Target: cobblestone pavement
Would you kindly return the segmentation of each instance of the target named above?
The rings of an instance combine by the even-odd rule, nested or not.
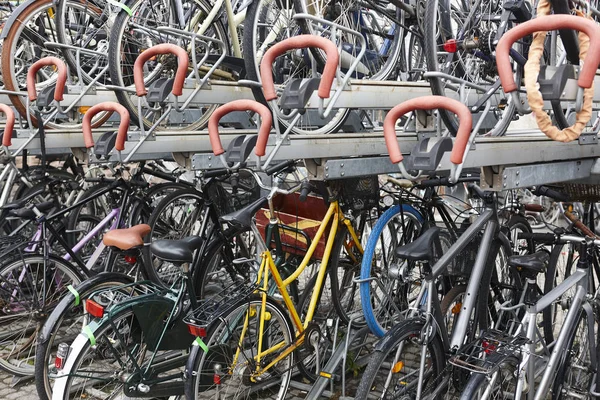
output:
[[[31,379],[13,385],[13,377],[5,372],[0,372],[0,399],[5,400],[39,400],[35,386],[35,382]]]

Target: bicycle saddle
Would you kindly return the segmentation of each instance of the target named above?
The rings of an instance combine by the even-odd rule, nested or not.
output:
[[[267,200],[266,196],[264,196],[255,201],[243,208],[235,212],[223,216],[219,219],[224,222],[244,227],[250,227],[252,222],[253,217],[264,204]]]
[[[416,239],[410,243],[400,246],[396,250],[396,254],[399,258],[414,261],[433,261],[433,241],[439,237],[440,228],[433,226],[428,229]]]
[[[35,212],[31,208],[25,207],[24,208],[12,209],[9,212],[9,216],[12,216],[25,219],[29,219],[34,220],[36,216]],[[54,201],[47,201],[34,205],[42,214],[52,209],[55,205]]]
[[[202,238],[198,236],[191,236],[178,240],[160,240],[153,242],[150,246],[151,252],[157,257],[163,260],[177,264],[190,263],[193,261],[193,252],[201,246],[203,242]]]
[[[141,224],[123,229],[114,229],[106,233],[103,237],[103,242],[106,246],[115,247],[123,251],[129,250],[135,247],[142,246],[144,242],[143,237],[151,232],[151,227],[146,224]]]
[[[549,254],[544,251],[540,251],[532,254],[520,255],[516,255],[509,257],[508,264],[510,267],[514,267],[521,272],[527,277],[535,278],[537,274],[544,272],[545,268],[545,264],[549,259]]]

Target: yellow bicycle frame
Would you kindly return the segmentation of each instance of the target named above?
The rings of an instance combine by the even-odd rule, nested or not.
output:
[[[260,292],[262,301],[261,303],[258,345],[257,353],[254,357],[258,366],[252,377],[259,376],[286,357],[302,344],[304,340],[303,332],[312,320],[316,309],[318,300],[324,285],[326,272],[337,231],[340,222],[344,223],[347,227],[352,239],[349,245],[345,244],[347,249],[353,245],[362,254],[363,250],[358,237],[349,219],[345,217],[337,201],[332,201],[307,252],[298,268],[287,278],[283,280],[276,266],[271,253],[268,249],[261,254],[262,259],[257,278],[258,285],[263,288]],[[266,311],[266,303],[269,284],[269,272],[273,278],[277,287],[283,298],[286,307],[296,328],[296,340],[268,364],[264,368],[260,368],[260,362],[262,358],[279,350],[286,345],[284,341],[262,351],[263,331],[265,322],[269,317]],[[331,221],[331,227],[327,240],[323,258],[319,268],[314,290],[305,319],[302,321],[287,290],[287,286],[297,279],[307,266],[321,238]],[[239,357],[241,345],[249,323],[250,311],[246,315],[237,351],[233,359],[234,367]]]

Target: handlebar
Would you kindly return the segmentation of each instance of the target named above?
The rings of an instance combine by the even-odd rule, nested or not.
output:
[[[502,36],[497,46],[496,51],[497,66],[502,86],[505,93],[511,93],[518,89],[514,79],[509,54],[511,47],[517,40],[535,32],[544,31],[566,29],[571,29],[585,32],[590,39],[590,49],[596,49],[600,48],[600,28],[596,23],[591,20],[577,16],[560,14],[538,17],[522,23],[511,29]],[[579,75],[578,84],[580,88],[589,88],[592,86],[597,68],[600,63],[600,52],[596,51],[589,51]]]
[[[308,196],[312,190],[312,186],[309,182],[305,181],[301,182],[299,199],[301,202],[305,202]]]
[[[406,113],[417,110],[429,110],[441,108],[454,112],[457,115],[460,122],[450,159],[451,162],[457,165],[462,164],[464,155],[472,127],[472,116],[468,108],[459,101],[442,96],[423,96],[406,101],[394,107],[387,115],[384,121],[384,135],[390,158],[393,163],[398,163],[402,161],[403,157],[397,140],[395,127],[396,121]]]
[[[540,204],[533,203],[529,203],[527,204],[523,204],[523,208],[525,211],[534,212],[543,212],[546,210],[545,207]]]
[[[29,69],[27,73],[27,89],[29,100],[34,102],[37,98],[37,94],[35,78],[36,74],[42,67],[52,65],[56,66],[58,73],[54,94],[54,99],[61,102],[64,98],[63,94],[67,79],[67,68],[65,63],[60,59],[56,57],[44,57],[33,64]]]
[[[284,170],[296,164],[296,160],[287,160],[277,164],[266,169],[265,172],[267,175],[271,176]]]
[[[272,116],[270,110],[264,105],[252,100],[235,100],[221,106],[214,111],[209,120],[208,128],[210,143],[216,157],[225,152],[222,146],[219,134],[219,122],[222,117],[229,113],[236,111],[253,111],[257,113],[261,116],[261,121],[259,129],[258,139],[255,148],[255,154],[260,157],[265,155],[266,147],[272,124]]]
[[[229,170],[227,169],[217,169],[213,170],[208,170],[204,172],[203,177],[206,178],[214,178],[227,175],[229,174]]]
[[[559,202],[567,202],[570,200],[568,195],[565,195],[567,194],[552,189],[547,186],[542,185],[535,188],[534,195],[539,196],[545,196],[553,199]]]
[[[263,89],[263,93],[267,101],[275,100],[277,96],[275,89],[272,72],[272,65],[276,57],[291,49],[300,49],[314,47],[320,48],[325,51],[327,60],[321,78],[318,90],[318,96],[322,99],[329,98],[339,61],[339,56],[336,45],[330,40],[319,36],[311,35],[300,35],[283,40],[275,44],[265,53],[261,61],[260,68],[260,72]]]
[[[11,142],[14,127],[15,119],[15,115],[13,110],[8,105],[4,104],[0,104],[0,112],[3,112],[6,116],[6,121],[2,141],[2,146],[8,147],[12,145],[12,140]]]
[[[453,186],[459,183],[476,182],[480,182],[480,177],[461,177],[455,182],[450,182],[450,180],[447,176],[443,178],[425,179],[414,186],[421,188],[443,186]]]
[[[127,137],[127,133],[130,123],[130,117],[127,109],[118,103],[112,102],[103,102],[92,107],[85,113],[83,121],[83,126],[82,128],[84,137],[85,147],[90,148],[94,146],[94,142],[92,134],[91,121],[94,115],[102,111],[114,111],[118,112],[121,118],[115,145],[116,150],[121,151],[125,149],[124,145]]]
[[[556,235],[551,233],[536,233],[524,232],[520,232],[517,236],[518,239],[529,240],[533,240],[538,243],[547,244],[554,244],[556,241]]]
[[[137,96],[141,97],[146,95],[147,91],[144,84],[144,75],[143,66],[151,57],[161,54],[173,54],[177,56],[178,60],[178,65],[172,90],[173,95],[177,96],[181,96],[183,92],[183,88],[189,64],[189,57],[186,51],[182,48],[173,44],[164,43],[164,44],[155,45],[144,51],[138,56],[134,64],[134,82]]]
[[[569,211],[565,211],[564,214],[567,219],[572,222],[574,227],[575,227],[579,230],[585,235],[589,237],[596,238],[598,238],[598,236],[578,218]]]

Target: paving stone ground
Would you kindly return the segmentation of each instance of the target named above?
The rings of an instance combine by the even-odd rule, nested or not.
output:
[[[5,400],[39,400],[35,387],[35,384],[33,380],[29,380],[23,381],[15,385],[13,383],[13,377],[4,372],[0,372],[0,399]]]

